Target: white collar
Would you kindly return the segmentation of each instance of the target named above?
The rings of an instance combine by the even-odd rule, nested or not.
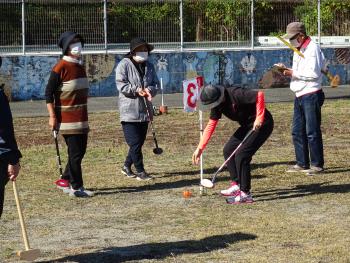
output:
[[[77,63],[81,65],[83,64],[82,60],[79,60],[74,58],[70,56],[63,56],[63,57],[62,59],[68,62]]]

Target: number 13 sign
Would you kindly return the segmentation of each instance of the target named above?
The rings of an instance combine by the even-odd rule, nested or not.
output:
[[[196,106],[199,94],[200,88],[202,87],[203,83],[203,77],[197,77],[195,78],[183,81],[183,96],[184,110],[187,112],[193,112],[196,110]]]

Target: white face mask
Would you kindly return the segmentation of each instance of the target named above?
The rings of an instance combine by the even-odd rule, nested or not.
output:
[[[146,61],[148,58],[148,52],[136,52],[136,55],[133,56],[133,59],[137,62],[141,63]]]
[[[290,44],[295,47],[297,48],[300,47],[300,44],[297,39],[292,39],[291,41],[290,39]]]
[[[82,48],[82,43],[80,42],[76,42],[78,43],[74,43],[69,46],[70,50],[70,53],[75,56],[81,56]]]

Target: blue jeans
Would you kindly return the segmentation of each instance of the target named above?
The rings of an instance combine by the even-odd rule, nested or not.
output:
[[[321,91],[314,93],[305,95],[300,97],[296,97],[294,103],[294,111],[292,131],[293,145],[294,143],[297,164],[302,167],[307,168],[311,165],[318,167],[323,167],[324,163],[323,145],[321,129],[321,108],[324,102],[325,97],[323,91]]]

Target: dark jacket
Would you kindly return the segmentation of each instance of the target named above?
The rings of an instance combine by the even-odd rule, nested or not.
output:
[[[0,87],[0,161],[4,161],[14,165],[14,164],[18,163],[19,160],[22,156],[18,149],[17,144],[14,133],[13,121],[11,112],[8,100],[4,92],[2,87]]]
[[[223,115],[230,119],[230,120],[238,122],[241,126],[248,127],[253,127],[254,122],[256,118],[256,107],[257,97],[258,91],[250,89],[234,86],[232,87],[225,88],[225,101],[218,106],[212,109],[210,113],[210,119],[216,120],[221,119],[222,115]],[[265,119],[264,124],[269,120],[273,118],[270,113],[266,108],[265,111]]]

